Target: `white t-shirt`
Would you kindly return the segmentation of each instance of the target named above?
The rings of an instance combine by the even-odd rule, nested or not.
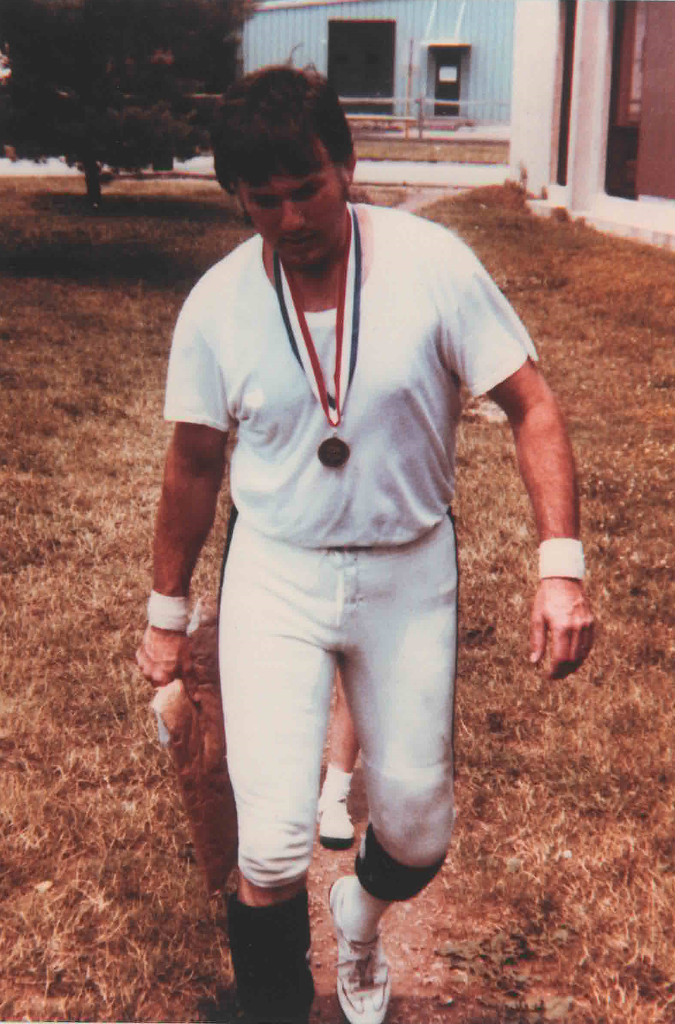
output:
[[[302,369],[291,350],[276,295],[263,266],[261,236],[249,239],[207,272],[190,293],[176,324],[169,364],[165,419],[203,424],[222,430],[238,428],[230,475],[232,498],[243,518],[261,533],[305,547],[371,546],[407,543],[427,532],[445,515],[453,494],[456,433],[460,414],[459,379],[473,395],[484,393],[514,373],[535,350],[521,321],[467,246],[445,228],[401,211],[371,207],[373,257],[362,291],[358,356],[353,380],[345,399],[338,435],[350,446],[351,456],[340,469],[324,468],[316,454],[320,443],[333,433]],[[334,348],[334,312],[306,316],[320,349]],[[332,369],[324,375],[332,384]]]

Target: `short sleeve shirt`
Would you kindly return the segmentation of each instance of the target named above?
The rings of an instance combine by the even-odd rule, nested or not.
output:
[[[402,545],[430,530],[446,513],[453,494],[456,435],[461,410],[460,381],[472,395],[483,394],[510,376],[536,351],[522,323],[470,249],[447,229],[404,212],[371,207],[373,246],[371,266],[362,290],[358,356],[352,383],[343,402],[342,421],[336,432],[351,448],[348,463],[337,469],[324,467],[316,455],[320,444],[333,432],[290,345],[275,292],[264,271],[261,236],[250,238],[206,273],[188,297],[176,325],[169,364],[164,414],[168,420],[204,424],[223,431],[237,428],[230,475],[232,499],[249,525],[267,535],[306,547]],[[306,318],[323,345],[334,340],[334,325],[324,313]]]

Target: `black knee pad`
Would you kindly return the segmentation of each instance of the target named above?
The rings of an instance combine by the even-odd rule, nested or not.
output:
[[[361,849],[357,855],[355,865],[356,874],[363,888],[374,897],[387,901],[405,901],[415,896],[425,888],[440,870],[445,860],[445,855],[437,862],[429,866],[413,867],[402,864],[393,859],[384,849],[376,838],[371,824],[365,834]]]

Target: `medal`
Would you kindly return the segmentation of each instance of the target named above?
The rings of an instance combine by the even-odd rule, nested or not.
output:
[[[350,453],[350,448],[344,441],[336,436],[332,436],[322,442],[317,451],[318,457],[322,464],[328,468],[339,468],[345,464],[349,457]]]
[[[348,371],[347,390],[351,384],[356,365],[360,320],[361,268],[361,248],[358,221],[354,211],[350,209],[348,252],[342,263],[336,321],[336,347],[334,377],[335,398],[328,394],[321,366],[307,323],[300,295],[291,273],[284,273],[278,253],[273,256],[275,287],[282,317],[293,353],[300,364],[322,408],[330,426],[337,428],[342,420],[341,381]],[[345,465],[350,455],[350,449],[346,442],[334,435],[320,443],[317,453],[320,462],[327,468],[336,469]],[[345,316],[348,292],[351,300],[351,326],[348,350],[344,345],[345,321],[349,322],[349,316]],[[304,354],[300,352],[295,336],[301,336],[304,343]],[[285,290],[287,290],[291,301],[287,302]]]

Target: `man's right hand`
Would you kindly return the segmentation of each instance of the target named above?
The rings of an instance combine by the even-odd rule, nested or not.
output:
[[[189,639],[185,633],[160,629],[149,625],[145,631],[141,645],[136,654],[136,661],[145,678],[156,687],[165,686],[177,678],[181,678],[189,661]]]

